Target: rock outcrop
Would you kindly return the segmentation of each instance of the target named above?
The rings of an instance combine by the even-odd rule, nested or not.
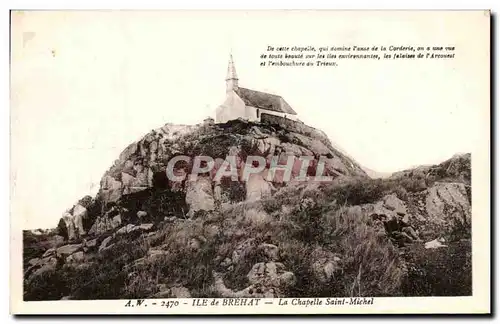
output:
[[[215,205],[214,194],[212,187],[212,182],[210,178],[206,177],[199,176],[196,181],[188,181],[186,188],[186,203],[189,208],[189,217],[195,213],[199,211],[211,211],[215,209]]]
[[[214,288],[221,296],[226,297],[267,298],[283,297],[283,291],[296,283],[295,275],[291,272],[287,271],[282,263],[272,261],[270,262],[261,262],[254,265],[247,275],[248,281],[250,285],[245,289],[238,291],[234,291],[226,287],[226,286],[220,274],[215,272],[214,275]]]
[[[65,229],[65,233],[70,241],[84,236],[87,232],[85,228],[84,223],[88,218],[88,206],[94,204],[93,199],[89,196],[85,196],[71,207],[64,212],[61,219],[62,219]]]
[[[270,126],[237,120],[226,124],[185,126],[168,124],[149,133],[137,142],[129,145],[102,178],[98,197],[105,205],[111,202],[119,202],[122,196],[154,188],[171,188],[171,190],[184,192],[187,206],[191,215],[200,210],[213,210],[217,202],[215,196],[222,195],[213,178],[227,156],[235,156],[238,177],[242,177],[247,155],[262,156],[266,162],[266,170],[251,177],[245,184],[246,195],[245,199],[256,200],[271,193],[273,182],[281,183],[282,179],[279,171],[273,181],[268,181],[267,174],[273,155],[278,158],[279,163],[286,163],[288,156],[300,157],[305,156],[312,156],[310,172],[312,172],[320,157],[325,158],[325,172],[331,176],[346,175],[367,176],[357,164],[333,148],[325,138],[319,139],[302,134],[276,129]],[[190,171],[195,155],[206,155],[216,162],[208,180],[205,176],[199,176],[195,182],[187,181],[173,181],[166,176],[168,162],[179,154],[193,158],[189,163],[178,162],[173,171],[175,175],[182,176]],[[300,167],[293,167],[293,176],[298,176]],[[226,131],[230,128],[231,132]]]
[[[448,278],[469,282],[469,270],[458,273],[455,269],[470,269],[470,231],[472,219],[470,193],[470,157],[457,156],[436,166],[422,167],[397,173],[387,179],[371,180],[357,163],[334,148],[322,133],[301,125],[289,130],[278,124],[253,123],[237,120],[222,124],[207,123],[191,126],[166,125],[150,132],[138,141],[128,146],[102,178],[99,192],[95,198],[85,197],[66,211],[56,231],[25,232],[24,241],[25,300],[39,300],[48,295],[51,299],[136,298],[247,297],[386,296],[434,294],[456,292],[453,288],[427,287],[426,272],[439,277],[433,266],[446,270],[446,262],[455,259],[460,261]],[[192,182],[189,177],[196,156],[207,156],[213,160],[214,168],[201,172]],[[332,177],[333,181],[309,181],[298,179],[288,182],[284,170],[270,173],[271,165],[287,166],[292,178],[304,173],[309,178],[319,175]],[[298,157],[310,158],[310,165],[303,171]],[[227,170],[227,156],[233,157],[234,170]],[[188,159],[179,159],[169,170],[169,162],[182,156]],[[260,169],[243,181],[251,168]],[[410,279],[420,283],[419,290],[414,288]],[[461,293],[469,291],[465,284],[459,287]],[[246,164],[248,155],[258,158]],[[323,162],[323,174],[315,173]],[[457,254],[448,257],[447,248]]]
[[[463,237],[470,237],[471,221],[471,212],[470,196],[467,190],[467,184],[454,182],[436,182],[433,186],[421,192],[414,194],[409,197],[409,202],[412,211],[414,224],[420,229],[421,238],[425,240],[431,240],[437,237],[442,237],[448,240],[452,240]]]

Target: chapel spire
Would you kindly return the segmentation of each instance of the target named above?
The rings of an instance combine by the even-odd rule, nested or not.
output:
[[[232,54],[230,54],[226,78],[226,92],[233,91],[231,90],[236,90],[238,87],[238,78],[236,72],[235,65],[233,59]]]

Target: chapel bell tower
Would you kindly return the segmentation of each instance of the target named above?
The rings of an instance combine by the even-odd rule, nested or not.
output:
[[[230,54],[230,55],[227,72],[226,81],[226,93],[237,89],[238,87],[238,78],[236,72],[235,66],[233,60],[232,54]]]

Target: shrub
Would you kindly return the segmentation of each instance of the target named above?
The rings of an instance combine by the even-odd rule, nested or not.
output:
[[[470,241],[462,241],[449,244],[448,248],[434,249],[427,250],[422,246],[414,245],[409,252],[404,255],[408,264],[408,278],[403,283],[402,288],[405,296],[472,296],[472,273],[471,250]]]
[[[24,301],[49,300],[60,300],[64,296],[68,295],[70,291],[65,274],[61,271],[52,270],[48,270],[39,275],[34,277],[29,283],[25,280],[24,287]]]
[[[332,211],[324,215],[321,226],[324,235],[323,244],[332,246],[334,251],[339,253],[343,256],[344,274],[343,281],[344,287],[342,292],[344,296],[354,295],[359,296],[393,296],[401,294],[400,287],[405,275],[404,269],[397,250],[385,235],[380,235],[376,228],[369,225],[369,217],[360,208],[356,207],[342,207],[338,210]]]
[[[357,205],[375,202],[383,197],[389,190],[389,186],[387,182],[381,179],[359,178],[353,178],[341,183],[323,183],[321,188],[324,192],[326,197],[332,199],[336,199],[339,204]]]
[[[243,202],[246,198],[246,188],[244,183],[237,181],[232,181],[230,177],[225,177],[221,179],[221,183],[222,195],[227,198],[222,200],[233,202]]]
[[[297,276],[298,284],[288,292],[292,297],[329,296],[393,296],[402,294],[401,285],[406,275],[404,265],[396,249],[386,235],[384,231],[372,226],[370,219],[359,206],[348,206],[353,203],[372,202],[383,197],[391,189],[382,181],[375,181],[362,179],[344,184],[323,184],[316,190],[287,190],[285,203],[293,203],[288,213],[281,212],[273,238],[278,240],[284,264]],[[314,261],[311,257],[311,253],[318,245],[327,251],[342,255],[343,271],[342,278],[338,278],[333,282],[326,284],[315,279],[310,266]],[[302,199],[314,197],[314,204],[297,207]],[[265,201],[264,206],[271,210],[278,208],[270,201]],[[345,198],[345,203],[342,207],[331,201]],[[351,196],[350,190],[359,193],[357,197]],[[404,189],[400,189],[402,195]]]
[[[436,181],[449,178],[451,173],[464,172],[461,164],[448,164],[451,171],[441,168],[404,172],[402,176],[387,179],[345,178],[329,183],[290,184],[277,190],[275,194],[256,202],[245,202],[244,186],[229,187],[225,182],[232,204],[224,204],[220,210],[208,213],[200,213],[199,217],[166,224],[146,240],[137,233],[118,236],[113,247],[99,254],[85,267],[67,267],[47,272],[33,279],[30,285],[25,285],[25,299],[30,300],[57,299],[69,295],[77,299],[93,299],[138,298],[149,297],[157,292],[158,284],[181,285],[189,289],[193,297],[218,297],[213,288],[213,271],[222,272],[226,287],[240,291],[248,286],[247,274],[255,263],[269,261],[258,247],[262,242],[277,245],[279,249],[279,261],[284,264],[286,270],[294,273],[298,283],[284,292],[286,297],[394,296],[471,295],[471,273],[470,244],[459,242],[450,243],[450,249],[428,251],[418,245],[405,247],[404,260],[385,232],[383,226],[373,221],[360,205],[376,202],[388,194],[395,193],[399,199],[407,201],[419,196],[412,193],[421,191]],[[159,220],[172,214],[182,217],[183,196],[176,196],[167,189],[154,188],[142,194],[126,196],[122,202],[131,210],[141,208]],[[24,238],[24,259],[40,255],[45,250],[42,237],[36,237],[27,233]],[[319,278],[312,265],[336,258],[339,268],[330,279]],[[132,268],[131,263],[145,256],[150,246],[159,246],[169,253],[160,257],[145,258]],[[463,226],[456,225],[452,236],[457,239],[470,236],[470,223]],[[233,259],[232,268],[220,265],[225,258]],[[238,257],[232,258],[236,249]]]
[[[42,256],[46,249],[39,242],[41,239],[34,235],[28,231],[23,231],[23,259],[25,262],[25,266],[27,265],[27,261],[31,260],[30,259]]]

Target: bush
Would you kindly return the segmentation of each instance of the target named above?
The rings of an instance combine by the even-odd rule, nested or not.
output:
[[[427,250],[422,246],[413,245],[411,251],[405,254],[406,261],[408,265],[408,277],[402,286],[405,296],[472,296],[472,271],[471,248],[470,241],[462,241],[449,244],[448,248],[434,249]]]
[[[225,177],[221,179],[221,184],[222,194],[226,199],[223,198],[223,200],[231,203],[244,201],[246,198],[246,188],[244,183],[237,181],[232,181],[230,177]]]
[[[357,206],[350,207],[347,203],[353,203],[355,196],[348,196],[350,188],[359,193],[357,202],[372,202],[383,197],[389,190],[383,182],[367,180],[347,183],[343,185],[333,184],[320,185],[319,191],[312,190],[308,192],[298,189],[294,191],[287,188],[286,203],[294,204],[288,213],[281,212],[274,238],[278,240],[283,260],[289,270],[295,273],[299,283],[288,292],[293,297],[328,296],[396,296],[402,294],[401,285],[406,275],[404,265],[399,256],[398,251],[389,240],[384,231],[373,226],[369,217]],[[314,278],[310,265],[314,263],[310,253],[319,246],[327,252],[343,255],[343,276],[326,285]],[[300,207],[301,195],[303,199],[314,196],[316,203]],[[333,199],[341,199],[346,197],[346,204],[342,206],[330,203]],[[263,203],[269,211],[277,208],[270,200]]]
[[[361,208],[357,207],[342,207],[323,216],[321,225],[323,237],[322,243],[327,246],[331,246],[333,251],[339,253],[343,256],[344,276],[342,281],[344,285],[341,294],[345,296],[396,296],[401,294],[400,287],[405,275],[402,262],[396,249],[385,234],[380,232],[370,224],[369,215],[362,213]]]
[[[49,270],[33,278],[29,283],[25,280],[24,287],[24,301],[50,300],[59,300],[63,297],[69,294],[70,290],[65,273],[61,271]]]
[[[41,239],[30,232],[28,231],[23,231],[23,259],[25,263],[24,265],[27,266],[27,261],[31,260],[30,259],[42,256],[46,249],[39,242]]]
[[[383,225],[373,221],[360,205],[377,202],[386,195],[393,193],[404,202],[415,198],[414,192],[418,192],[450,173],[439,168],[432,172],[407,172],[402,176],[386,179],[350,178],[339,179],[332,183],[312,183],[289,185],[278,189],[275,194],[256,202],[244,202],[246,192],[238,183],[222,183],[233,196],[229,199],[232,203],[214,212],[200,213],[197,218],[167,223],[146,240],[137,233],[117,236],[115,246],[99,254],[85,267],[66,267],[48,272],[34,279],[31,284],[25,286],[25,299],[32,300],[58,299],[69,295],[77,299],[145,298],[156,294],[159,283],[168,286],[181,285],[189,289],[193,297],[219,297],[213,290],[213,271],[222,273],[226,286],[233,290],[241,290],[249,285],[247,275],[255,263],[269,261],[258,247],[262,243],[275,244],[279,249],[278,262],[284,263],[286,270],[294,273],[298,283],[283,293],[288,297],[306,297],[470,295],[471,291],[471,273],[470,244],[459,242],[451,243],[449,249],[430,251],[416,245],[400,250],[393,245],[386,233]],[[182,217],[183,196],[178,196],[166,189],[154,188],[139,195],[126,196],[121,203],[131,210],[143,209],[158,220],[172,214]],[[27,234],[24,238],[24,259],[41,255],[45,250],[42,245],[45,238]],[[339,268],[330,279],[318,278],[313,265],[333,259],[338,262]],[[143,257],[152,246],[169,252],[161,257],[144,259],[132,268],[131,263]],[[453,235],[457,240],[470,235],[470,224],[461,227],[457,225]],[[450,164],[449,168],[455,172],[463,172],[461,164]],[[225,267],[220,264],[226,258],[233,259],[233,265]],[[232,258],[235,251],[238,257]]]
[[[57,234],[63,237],[64,237],[65,240],[68,240],[68,230],[66,224],[62,218],[61,218],[58,223],[57,228]]]

